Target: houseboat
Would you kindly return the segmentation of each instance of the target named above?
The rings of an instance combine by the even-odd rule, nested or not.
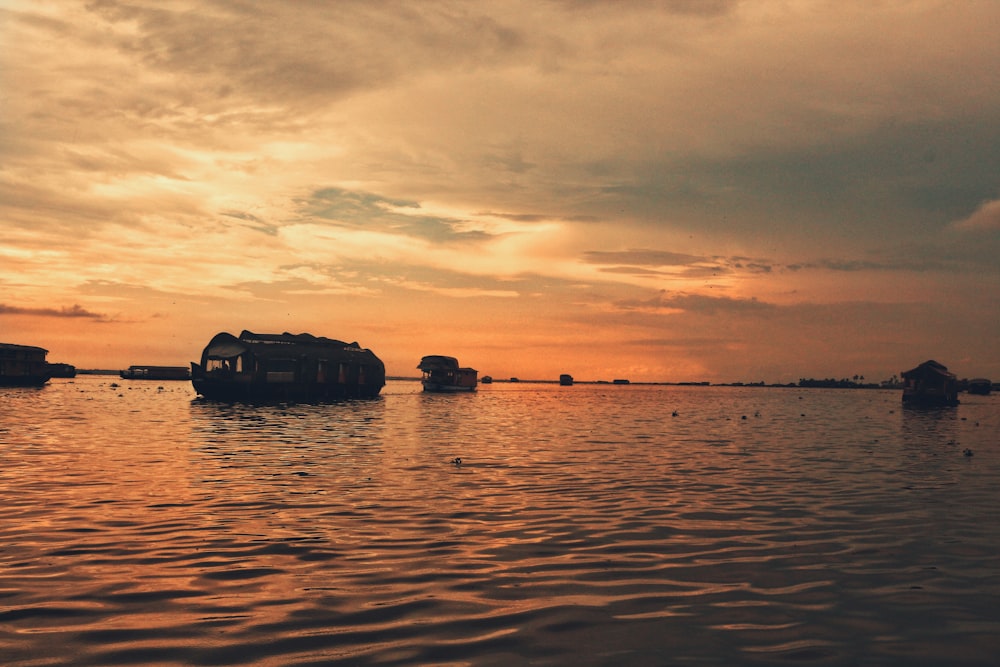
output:
[[[377,397],[385,383],[385,368],[383,362],[371,351],[354,342],[350,343],[304,333],[261,334],[243,331],[238,337],[224,331],[214,336],[202,352],[200,363],[191,363],[191,379],[196,392],[207,399],[231,401],[319,401]]]
[[[189,368],[184,366],[150,366],[132,365],[128,369],[120,371],[120,378],[134,380],[185,381],[191,379],[191,372]]]
[[[574,379],[572,375],[568,374],[561,374],[559,377],[559,384],[562,386],[572,386],[574,383]]]
[[[958,404],[958,382],[955,375],[949,372],[945,366],[933,360],[929,360],[916,367],[901,374],[904,383],[902,401],[904,405],[917,406],[953,406]]]
[[[967,393],[975,395],[989,395],[992,390],[992,383],[989,379],[983,378],[975,378],[968,381],[967,389]]]
[[[46,360],[47,350],[39,347],[4,343],[0,343],[0,386],[32,386],[39,387],[48,382],[52,375],[52,370]]]
[[[48,363],[52,378],[76,378],[77,370],[73,365],[66,363]]]
[[[478,371],[471,368],[461,368],[456,358],[442,355],[429,355],[423,357],[417,368],[422,371],[422,378],[423,390],[427,392],[460,392],[475,391],[477,384]]]

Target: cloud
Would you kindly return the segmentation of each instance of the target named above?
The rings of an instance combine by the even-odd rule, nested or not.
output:
[[[5,315],[28,315],[40,317],[63,318],[81,318],[88,319],[100,322],[107,322],[112,320],[106,315],[86,310],[78,304],[71,306],[58,309],[50,308],[29,308],[12,306],[5,304],[0,304],[0,316]]]
[[[583,254],[584,261],[594,264],[618,264],[648,266],[685,266],[705,261],[704,257],[682,253],[649,249],[632,249],[624,251],[588,251]]]
[[[335,225],[414,237],[436,242],[479,241],[489,239],[491,235],[480,229],[467,229],[469,223],[465,220],[416,213],[422,207],[414,201],[388,198],[373,193],[334,187],[330,187],[313,192],[303,204],[304,214]]]
[[[955,222],[953,226],[957,229],[969,231],[995,231],[1000,230],[1000,200],[992,200],[984,203],[970,216],[962,220]]]
[[[682,312],[707,315],[727,314],[753,314],[773,311],[777,309],[776,305],[753,298],[716,297],[680,292],[668,292],[664,290],[649,300],[622,300],[615,303],[616,307],[625,310],[632,310],[658,312]]]

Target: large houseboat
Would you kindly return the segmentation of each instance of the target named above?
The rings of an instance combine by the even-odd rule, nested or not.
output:
[[[429,355],[422,358],[417,368],[422,371],[422,378],[423,390],[427,392],[462,392],[475,391],[477,384],[478,370],[460,367],[456,358],[442,355]]]
[[[933,360],[929,360],[901,374],[904,383],[902,401],[904,405],[919,406],[953,406],[958,404],[958,382],[956,376],[948,371],[947,367]]]
[[[166,381],[181,380],[185,381],[191,379],[191,373],[189,368],[185,366],[156,366],[132,365],[128,369],[120,371],[120,377],[124,379],[137,380],[153,380]]]
[[[46,360],[47,350],[41,347],[0,343],[0,386],[32,386],[39,387],[48,382],[52,375],[52,370]]]
[[[213,337],[202,353],[200,363],[191,363],[191,381],[197,393],[207,399],[261,401],[275,400],[290,401],[318,401],[377,397],[385,383],[385,366],[374,353],[355,342],[350,343],[309,334],[261,334],[244,331],[238,337],[223,331]]]

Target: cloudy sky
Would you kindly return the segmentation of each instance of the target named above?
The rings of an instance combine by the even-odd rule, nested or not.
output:
[[[495,377],[666,380],[793,382],[801,377],[888,377],[932,357],[962,376],[1000,376],[1000,9],[997,0],[523,0],[252,2],[248,0],[0,1],[0,341],[45,346],[50,359],[83,367],[120,368],[136,363],[187,364],[217,331],[308,332],[361,343],[383,358],[391,375],[412,375],[422,354],[449,354]]]

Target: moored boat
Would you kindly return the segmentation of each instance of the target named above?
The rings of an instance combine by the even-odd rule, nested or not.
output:
[[[40,347],[4,343],[0,343],[0,386],[32,386],[39,387],[48,382],[52,375],[52,370],[46,360],[47,350]]]
[[[989,395],[992,390],[992,383],[989,379],[983,378],[975,378],[968,381],[967,393],[975,395]]]
[[[73,365],[66,363],[49,363],[48,365],[52,378],[74,378],[77,373],[77,369]]]
[[[422,371],[422,382],[424,391],[431,392],[458,392],[475,391],[477,384],[478,370],[460,367],[457,358],[441,355],[429,355],[422,358],[417,368]]]
[[[267,401],[271,400],[318,401],[377,397],[385,383],[385,368],[383,363],[371,350],[363,348],[356,342],[350,343],[309,334],[259,334],[244,330],[238,337],[223,331],[213,337],[202,353],[200,363],[191,363],[191,380],[197,393],[208,399],[225,400]]]
[[[171,381],[176,380],[185,381],[191,379],[191,372],[189,368],[184,366],[152,366],[132,365],[128,369],[120,371],[120,377],[124,379],[137,380],[150,380]]]
[[[572,375],[566,374],[561,374],[559,378],[559,384],[563,386],[572,386],[574,383],[574,379]]]
[[[904,383],[902,401],[904,405],[919,406],[953,406],[958,404],[958,383],[955,375],[949,372],[945,366],[933,360],[929,360],[901,374]]]

